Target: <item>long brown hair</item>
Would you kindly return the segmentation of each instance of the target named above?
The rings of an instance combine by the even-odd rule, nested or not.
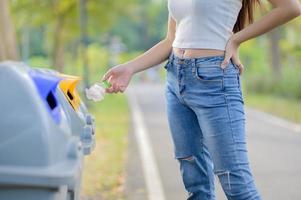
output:
[[[234,26],[233,31],[235,33],[241,30],[247,25],[253,23],[254,19],[254,14],[256,5],[260,5],[260,0],[242,0],[242,7],[240,11],[236,22]]]

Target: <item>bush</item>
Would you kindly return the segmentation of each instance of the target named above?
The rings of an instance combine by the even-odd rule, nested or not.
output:
[[[248,74],[245,81],[245,85],[248,92],[263,94],[271,94],[280,96],[288,98],[301,99],[301,70],[284,68],[283,71],[282,78],[280,79],[276,79],[270,74],[272,73],[252,74]]]

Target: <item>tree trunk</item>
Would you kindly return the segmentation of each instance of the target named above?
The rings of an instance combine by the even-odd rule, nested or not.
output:
[[[4,43],[0,44],[0,61],[5,60],[6,56],[6,51],[5,50]],[[3,38],[1,29],[0,32],[0,40],[4,40],[1,38]]]
[[[282,73],[281,66],[281,51],[279,45],[280,40],[281,36],[281,30],[280,28],[276,28],[269,33],[268,34],[270,45],[270,56],[272,73],[276,79],[281,78]]]
[[[9,1],[7,0],[0,0],[0,38],[1,42],[0,49],[0,60],[8,60],[6,59],[13,60],[19,60],[19,54],[17,49],[16,36],[16,35],[13,23],[11,19],[9,8]]]
[[[64,49],[65,47],[63,35],[64,36],[63,30],[64,32],[64,16],[60,16],[57,18],[57,22],[55,27],[54,36],[54,43],[52,57],[52,64],[55,69],[61,72],[63,72],[64,68]]]

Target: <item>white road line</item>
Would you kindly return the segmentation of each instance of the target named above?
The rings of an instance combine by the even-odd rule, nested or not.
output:
[[[143,169],[148,195],[148,200],[165,200],[164,193],[161,180],[158,169],[156,163],[155,158],[148,134],[143,121],[143,117],[136,98],[133,93],[129,92],[127,94],[131,108],[136,139],[138,144],[138,148],[140,153]]]
[[[246,113],[251,114],[251,116],[261,120],[265,122],[282,128],[287,129],[293,132],[296,132],[301,133],[301,125],[287,120],[271,114],[261,111],[249,107],[247,108],[246,109]]]

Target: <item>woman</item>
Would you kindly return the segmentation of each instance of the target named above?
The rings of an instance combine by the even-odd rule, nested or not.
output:
[[[268,0],[275,7],[266,15],[259,20],[253,23],[253,14],[255,6],[260,0],[168,0],[169,15],[168,30],[166,38],[140,56],[126,63],[114,67],[105,74],[102,80],[109,80],[112,86],[107,89],[108,93],[124,92],[134,74],[161,63],[169,57],[168,62],[165,67],[167,71],[166,90],[168,121],[174,144],[175,157],[178,159],[185,188],[189,193],[189,200],[215,200],[214,189],[214,175],[217,175],[228,199],[235,200],[261,200],[256,188],[249,165],[245,137],[245,127],[244,102],[242,95],[240,77],[244,68],[239,59],[238,52],[240,44],[250,39],[265,33],[276,27],[285,23],[301,14],[301,7],[298,0]]]

